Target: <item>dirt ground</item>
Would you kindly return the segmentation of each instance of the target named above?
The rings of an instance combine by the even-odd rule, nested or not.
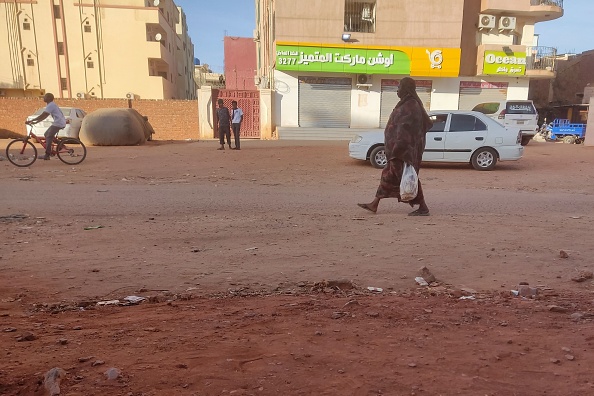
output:
[[[54,367],[61,367],[61,395],[594,395],[594,325],[594,291],[592,280],[572,281],[582,271],[594,270],[593,228],[594,208],[594,150],[582,146],[531,142],[522,161],[500,163],[493,172],[478,172],[465,165],[426,165],[420,175],[432,216],[407,217],[410,207],[386,199],[375,216],[355,204],[372,200],[381,172],[348,157],[346,142],[242,142],[242,151],[216,151],[217,142],[155,142],[139,147],[91,147],[85,163],[72,168],[53,158],[22,169],[0,160],[0,395],[46,395],[44,374]],[[414,283],[420,266],[427,266],[438,280],[427,288]],[[128,295],[148,298],[138,305],[98,306],[97,302],[120,299]],[[512,295],[521,281],[539,290],[535,299]],[[106,371],[116,368],[117,379],[108,380]],[[380,293],[366,290],[370,286],[384,289]],[[8,140],[0,140],[2,155]]]

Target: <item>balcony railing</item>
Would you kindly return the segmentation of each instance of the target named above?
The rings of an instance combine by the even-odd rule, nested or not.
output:
[[[531,0],[531,6],[538,6],[542,5],[549,6],[559,6],[557,7],[563,8],[563,0]]]
[[[555,72],[556,58],[557,52],[556,48],[537,46],[539,47],[531,46],[527,46],[526,49],[526,72],[543,70],[541,71]],[[531,0],[534,2],[535,0]],[[557,1],[561,0],[554,0]]]

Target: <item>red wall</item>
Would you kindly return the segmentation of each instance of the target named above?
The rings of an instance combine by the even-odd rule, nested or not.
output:
[[[224,52],[226,89],[237,90],[256,90],[254,79],[257,67],[256,44],[252,38],[232,37],[228,36],[224,38]]]
[[[133,108],[143,115],[148,116],[149,120],[155,131],[154,140],[172,140],[199,139],[198,116],[198,108],[197,101],[183,100],[147,100],[141,99],[133,101]],[[27,116],[32,115],[37,109],[46,106],[41,98],[0,98],[0,131],[4,129],[20,134],[26,134],[25,121]],[[81,108],[88,113],[100,108],[128,108],[128,101],[124,99],[62,99],[56,98],[57,106]]]

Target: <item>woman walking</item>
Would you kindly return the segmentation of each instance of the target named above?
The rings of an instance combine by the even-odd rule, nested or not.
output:
[[[412,164],[418,175],[425,145],[426,132],[432,127],[432,122],[424,108],[422,103],[416,92],[416,83],[411,77],[405,77],[400,82],[397,93],[400,100],[392,112],[384,132],[385,136],[385,152],[388,162],[382,173],[381,180],[375,198],[371,203],[357,205],[376,214],[381,199],[388,198],[397,198],[399,202],[402,202],[400,194],[400,184],[405,162]],[[417,196],[413,200],[406,202],[412,206],[419,205],[418,209],[410,213],[409,216],[429,216],[429,210],[425,202],[420,180],[419,179]]]

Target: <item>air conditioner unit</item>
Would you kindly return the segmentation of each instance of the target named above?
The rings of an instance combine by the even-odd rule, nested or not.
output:
[[[76,98],[79,99],[84,99],[89,97],[90,95],[84,92],[77,92],[76,94]]]
[[[502,30],[514,30],[516,26],[516,18],[514,17],[500,17],[499,22],[499,29]]]
[[[128,92],[126,95],[126,99],[132,100],[135,99],[139,99],[139,96],[131,92]]]
[[[361,74],[357,76],[357,85],[360,86],[371,86],[372,84],[372,77],[371,75]]]
[[[496,17],[492,15],[483,14],[479,14],[479,21],[478,25],[479,29],[491,29],[495,28],[496,21]]]

